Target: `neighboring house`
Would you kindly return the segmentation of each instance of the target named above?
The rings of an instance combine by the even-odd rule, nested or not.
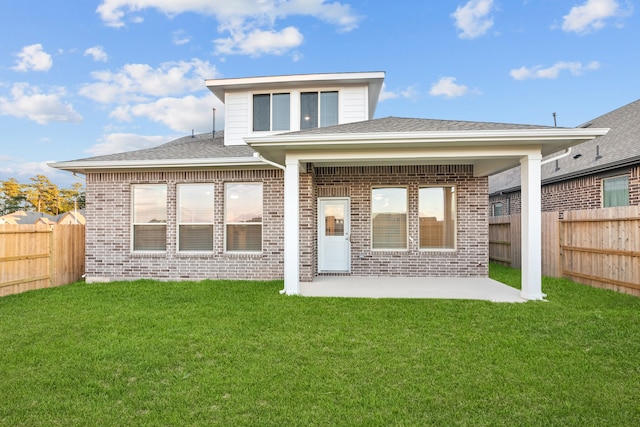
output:
[[[56,163],[51,166],[86,175],[86,278],[88,282],[150,278],[168,280],[218,278],[241,279],[284,279],[286,294],[299,294],[299,281],[311,281],[318,275],[448,277],[488,277],[488,175],[523,164],[522,178],[528,185],[523,193],[523,203],[533,212],[540,212],[540,165],[541,157],[607,133],[605,129],[573,129],[494,123],[398,118],[373,119],[385,73],[367,72],[219,79],[205,81],[208,87],[225,105],[225,131],[189,136],[149,149]],[[541,300],[540,235],[540,214],[523,217],[523,264],[522,297]]]
[[[594,140],[587,141],[572,148],[569,153],[555,153],[544,160],[541,172],[542,211],[550,212],[634,205],[640,205],[640,99],[585,123],[579,128],[611,128],[606,135]],[[497,216],[521,213],[520,172],[518,167],[490,177],[489,182],[491,216]]]
[[[79,210],[75,211],[71,211],[61,214],[56,217],[56,223],[60,225],[85,225],[86,221],[84,214],[84,210]]]
[[[15,225],[22,224],[40,224],[51,225],[56,224],[56,219],[54,216],[44,213],[40,212],[22,211],[17,211],[0,217],[0,224],[11,224]]]

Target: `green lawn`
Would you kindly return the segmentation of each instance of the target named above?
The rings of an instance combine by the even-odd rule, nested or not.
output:
[[[471,425],[640,426],[640,299],[545,277],[543,289],[549,301],[513,304],[452,300],[309,299],[279,295],[282,282],[135,282],[86,285],[82,283],[0,298],[0,425],[46,426],[59,425],[240,426],[244,425],[301,426],[369,425],[374,426]],[[520,272],[492,265],[491,276],[517,287]]]

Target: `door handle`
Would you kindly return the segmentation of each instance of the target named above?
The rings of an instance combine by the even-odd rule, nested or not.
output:
[[[345,233],[345,240],[350,241],[350,233]]]

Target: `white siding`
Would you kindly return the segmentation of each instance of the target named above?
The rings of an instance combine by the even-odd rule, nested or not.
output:
[[[281,91],[291,93],[291,131],[299,130],[300,116],[300,106],[299,102],[300,92],[330,90],[339,90],[339,124],[368,120],[368,91],[366,86],[348,86],[346,87],[313,87],[301,89],[294,89],[286,88]],[[237,92],[227,92],[225,96],[225,145],[240,145],[245,143],[243,138],[252,135],[252,91],[239,91]],[[278,132],[260,132],[261,135],[274,134]],[[277,89],[271,89],[269,93],[278,93]]]
[[[225,100],[225,129],[224,131],[225,145],[240,145],[245,144],[243,137],[248,136],[250,123],[249,122],[251,105],[249,103],[250,98],[247,92],[238,92],[234,93],[226,93]]]
[[[364,86],[358,86],[356,87],[346,87],[341,90],[341,103],[340,107],[341,115],[341,124],[354,122],[363,121],[368,119],[368,111],[367,88]]]

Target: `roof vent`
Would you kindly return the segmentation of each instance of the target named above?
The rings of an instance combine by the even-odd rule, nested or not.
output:
[[[582,155],[578,153],[579,154],[574,155],[573,158],[573,159],[577,159],[581,157]]]
[[[600,152],[599,145],[596,145],[596,154],[595,159],[596,161],[602,158],[602,155],[601,157]]]

